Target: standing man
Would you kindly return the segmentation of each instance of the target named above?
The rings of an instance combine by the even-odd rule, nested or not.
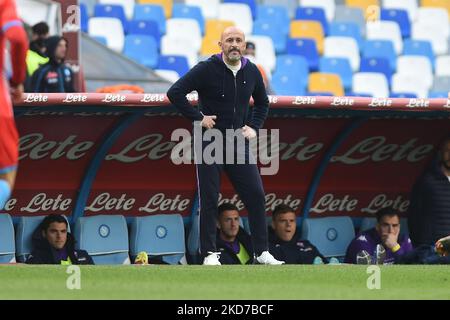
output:
[[[425,245],[434,245],[437,240],[450,234],[450,137],[447,137],[442,143],[439,148],[438,161],[434,162],[419,178],[416,182],[412,191],[408,213],[408,225],[411,239],[414,247]]]
[[[25,92],[30,92],[31,89],[30,86],[31,77],[33,74],[39,67],[41,65],[48,63],[49,59],[46,55],[46,40],[49,35],[49,25],[45,22],[39,22],[32,27],[32,31],[31,40],[29,44],[29,49],[27,53],[26,59],[27,69],[27,74],[25,88]]]
[[[211,56],[208,60],[199,63],[169,89],[167,96],[175,107],[186,117],[192,121],[201,123],[203,133],[213,128],[221,131],[224,136],[226,129],[236,130],[246,138],[244,151],[246,158],[251,158],[247,139],[256,138],[256,130],[261,128],[267,116],[269,103],[262,77],[256,66],[242,56],[245,49],[245,37],[243,32],[235,27],[229,27],[224,30],[218,43],[222,50],[220,54]],[[256,256],[255,263],[276,265],[284,263],[275,259],[268,251],[268,239],[265,216],[265,196],[260,175],[256,163],[237,164],[231,163],[217,163],[207,164],[197,159],[200,155],[196,155],[198,185],[200,198],[200,250],[204,265],[221,265],[216,247],[216,234],[217,208],[220,188],[221,172],[225,171],[248,211],[253,246]],[[199,109],[192,108],[185,95],[195,90],[199,93]],[[227,148],[224,142],[223,153],[233,152],[233,158],[240,155],[241,151],[237,151],[233,148]],[[252,96],[254,100],[254,106],[251,111],[248,104]],[[202,141],[202,151],[211,143]]]
[[[0,0],[0,70],[2,78],[0,82],[0,211],[4,206],[11,194],[14,184],[18,162],[18,134],[15,124],[12,106],[12,102],[19,102],[22,100],[23,88],[23,81],[25,80],[26,68],[26,64],[25,60],[28,47],[26,34],[22,24],[17,15],[15,4],[13,0]],[[10,44],[10,51],[12,70],[12,74],[8,85],[8,81],[4,75],[4,63],[5,43],[7,40]]]
[[[73,81],[74,81],[73,71],[65,62],[67,51],[68,43],[65,38],[58,36],[51,36],[46,41],[46,50],[49,60],[47,63],[42,65],[34,72],[30,82],[30,91],[38,93],[41,92],[58,92],[62,93],[67,92],[75,92]]]

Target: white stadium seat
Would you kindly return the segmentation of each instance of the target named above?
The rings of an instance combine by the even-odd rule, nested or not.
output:
[[[410,93],[414,94],[419,98],[428,98],[428,90],[426,85],[421,79],[409,74],[403,74],[395,73],[392,78],[392,93]]]
[[[421,24],[435,26],[441,28],[446,38],[450,35],[449,28],[449,18],[447,10],[443,8],[425,7],[420,7],[417,14],[417,18],[414,24]]]
[[[403,47],[403,42],[399,25],[395,22],[391,21],[376,21],[374,22],[368,22],[366,25],[366,34],[367,40],[389,40],[393,42],[395,50],[398,55],[402,53]]]
[[[450,76],[450,55],[444,55],[446,56],[441,56],[437,57],[436,62],[435,68],[437,77],[438,76]]]
[[[325,38],[324,51],[324,57],[332,57],[345,58],[349,59],[353,72],[359,71],[360,61],[360,56],[358,44],[354,38],[348,37],[333,36]]]
[[[353,74],[352,89],[353,93],[369,94],[373,97],[378,98],[385,98],[389,96],[389,87],[388,82],[386,77],[383,73],[365,72],[362,72]]]
[[[196,6],[200,7],[200,8],[205,19],[215,19],[218,17],[220,0],[185,0],[186,5]]]
[[[166,80],[172,83],[176,82],[180,77],[178,73],[177,72],[173,70],[157,69],[155,70],[154,70],[157,75]]]
[[[433,73],[432,66],[430,61],[427,57],[423,56],[415,55],[407,55],[403,56],[399,56],[397,60],[397,73],[406,75],[410,75],[417,78],[421,79],[424,83],[428,89],[432,86],[433,80]]]
[[[188,60],[189,68],[195,66],[198,62],[198,56],[197,49],[193,45],[192,41],[188,38],[180,38],[178,37],[174,38],[170,35],[166,35],[161,38],[161,55],[180,55],[185,56]]]
[[[100,36],[106,38],[107,46],[112,49],[118,52],[122,52],[124,45],[124,32],[123,28],[122,23],[119,19],[115,18],[101,17],[94,17],[89,19],[88,24],[88,34],[92,37],[96,36]]]
[[[423,24],[415,23],[412,27],[412,34],[411,38],[415,40],[423,40],[431,42],[433,51],[435,55],[440,55],[448,53],[448,41],[443,30],[445,28],[437,26],[428,24]]]
[[[246,35],[252,34],[253,26],[253,20],[250,8],[247,4],[237,3],[221,3],[219,7],[219,14],[218,18],[221,20],[226,20],[231,21],[235,23],[236,27],[240,28]]]
[[[255,53],[256,51],[256,59],[257,63],[262,65],[266,71],[266,73],[272,73],[276,66],[276,56],[274,47],[272,39],[267,36],[254,35],[256,36],[248,36],[245,41],[251,41],[255,43],[256,48]]]
[[[185,39],[190,41],[197,52],[199,52],[202,44],[202,39],[201,30],[198,21],[194,19],[180,18],[173,18],[167,20],[166,25],[166,35],[172,38],[176,38],[181,40]]]

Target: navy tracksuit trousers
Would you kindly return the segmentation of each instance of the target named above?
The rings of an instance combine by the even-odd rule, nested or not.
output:
[[[215,164],[208,164],[202,163],[196,165],[200,202],[200,252],[203,257],[207,255],[207,252],[216,252],[216,240],[218,209],[218,204],[221,181],[221,175],[224,170],[237,193],[248,211],[252,242],[255,254],[258,256],[264,251],[268,250],[268,238],[265,213],[265,195],[259,170],[256,164],[247,162],[244,164]],[[245,151],[247,160],[249,152],[248,141],[246,141]],[[203,144],[203,151],[205,144]]]

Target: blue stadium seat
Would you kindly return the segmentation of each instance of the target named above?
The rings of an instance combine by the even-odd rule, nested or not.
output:
[[[158,50],[158,46],[156,41],[153,37],[149,36],[139,35],[129,35],[125,36],[124,55],[129,56],[128,57],[145,66],[152,69],[158,65],[158,57],[159,59]]]
[[[408,14],[406,10],[398,9],[381,9],[381,15],[380,13],[381,20],[392,21],[396,22],[399,25],[402,37],[405,38],[409,38],[411,35],[411,25]]]
[[[349,60],[345,58],[338,58],[322,57],[319,62],[319,71],[325,73],[331,73],[338,74],[340,77],[343,85],[346,90],[350,89],[352,86],[352,81],[353,73],[350,64]]]
[[[310,72],[311,71],[317,71],[319,66],[319,54],[317,48],[316,43],[313,39],[303,38],[288,38],[286,48],[286,53],[289,54],[301,55],[301,56],[305,57],[308,62]]]
[[[88,19],[89,17],[87,8],[86,4],[83,3],[79,3],[80,15],[80,30],[86,33],[88,32]]]
[[[268,21],[273,24],[277,26],[281,26],[283,32],[286,36],[289,33],[290,23],[289,15],[286,7],[279,5],[259,5],[257,8],[257,20]]]
[[[106,4],[96,4],[94,8],[94,16],[97,17],[105,17],[118,18],[121,22],[125,33],[129,32],[128,31],[128,21],[125,15],[125,12],[123,6],[119,5],[111,4],[112,5]]]
[[[428,98],[448,98],[449,92],[437,91],[430,91],[428,95]]]
[[[425,40],[421,40],[405,39],[403,43],[403,55],[422,55],[428,57],[430,61],[433,68],[434,70],[435,66],[435,55],[433,51],[431,42]]]
[[[94,8],[95,4],[100,1],[96,0],[79,0],[79,4],[82,4],[86,6],[88,17],[89,17],[93,16]]]
[[[205,33],[205,20],[203,16],[203,14],[200,7],[196,6],[184,5],[186,4],[180,3],[174,3],[172,11],[172,18],[188,18],[195,19],[199,24],[202,35],[206,34]]]
[[[400,218],[400,222],[401,226],[400,235],[405,235],[409,237],[409,233],[408,222],[407,218]]]
[[[196,213],[192,215],[191,225],[190,227],[189,234],[187,240],[187,249],[188,253],[191,258],[192,262],[195,264],[200,263],[199,258],[200,254],[199,249],[200,251],[199,218],[199,214],[197,211]]]
[[[186,57],[185,56],[169,55],[161,55],[159,58],[157,69],[161,69],[170,70],[176,71],[180,76],[180,77],[187,73],[189,69],[188,61]]]
[[[360,230],[359,228],[359,233],[366,231],[376,226],[376,218],[374,217],[366,217],[361,220]]]
[[[364,15],[364,13],[362,9],[358,7],[354,7],[343,5],[337,5],[335,9],[335,14],[334,21],[337,22],[355,23],[359,26],[361,34],[364,36],[366,32],[366,21]]]
[[[128,231],[126,221],[124,217],[120,215],[96,215],[98,216],[82,217],[78,218],[75,225],[74,232],[75,239],[77,239],[76,248],[86,250],[91,256],[95,264],[103,265],[106,264],[130,264],[128,240]]]
[[[347,91],[346,94],[346,96],[353,97],[372,97],[372,95],[370,94],[360,93],[356,93],[351,91]]]
[[[286,8],[288,12],[289,19],[291,19],[294,17],[296,8],[297,8],[298,4],[298,0],[264,0],[260,1],[264,5],[277,5],[282,6]]]
[[[344,216],[346,217],[336,217],[312,218],[304,219],[302,226],[302,237],[310,242],[317,247],[320,252],[326,257],[344,257],[348,246],[355,236],[353,223],[350,217]]]
[[[46,216],[33,216],[31,217],[20,217],[17,225],[16,234],[16,256],[18,262],[25,262],[31,253],[32,249],[32,236],[35,231],[39,225]]]
[[[134,12],[133,19],[136,20],[144,20],[157,21],[158,25],[161,35],[164,35],[166,32],[166,20],[163,7],[159,5],[145,4],[136,4],[134,8]]]
[[[435,92],[446,92],[444,91],[450,92],[450,76],[435,76],[433,82],[433,84],[431,90]]]
[[[362,57],[367,58],[388,58],[393,74],[395,72],[397,63],[397,55],[395,51],[394,46],[392,42],[387,40],[366,40],[363,46],[362,53]]]
[[[377,223],[376,218],[374,217],[366,217],[362,219],[359,231],[359,233],[363,232],[375,227]],[[400,218],[400,226],[401,224],[400,230],[400,234],[403,235],[408,235],[409,237],[409,231],[408,227],[407,218]]]
[[[311,20],[320,22],[322,26],[324,33],[325,36],[328,35],[329,29],[329,25],[323,8],[315,7],[298,7],[296,10],[295,19],[298,20]]]
[[[13,225],[12,220],[9,214],[0,214],[0,264],[5,263],[12,263],[16,262],[15,253],[15,246],[14,229]]]
[[[305,93],[305,96],[323,96],[330,97],[328,96],[333,96],[335,95],[331,92],[314,91],[309,91]]]
[[[16,254],[18,262],[25,262],[28,257],[31,253],[32,249],[32,238],[33,234],[42,221],[47,215],[41,215],[39,216],[32,216],[28,217],[26,216],[20,217],[17,225],[16,232]],[[68,231],[71,231],[69,223],[68,225]]]
[[[388,81],[389,85],[391,83],[391,79],[392,75],[391,66],[388,59],[384,58],[379,58],[374,57],[370,58],[362,58],[360,65],[360,72],[374,72],[383,73],[386,77]]]
[[[349,22],[332,22],[329,27],[329,36],[339,36],[350,37],[354,38],[357,42],[359,48],[362,48],[363,44],[363,40],[359,26],[355,23]]]
[[[273,89],[277,95],[296,96],[301,96],[305,95],[307,76],[306,78],[299,73],[293,72],[275,72],[272,77],[271,84]]]
[[[391,92],[390,95],[391,98],[409,98],[409,99],[413,98],[417,98],[417,95],[412,93],[397,93]]]
[[[129,30],[128,35],[141,35],[150,36],[154,38],[159,48],[161,39],[161,35],[158,24],[156,21],[144,20],[131,20],[129,23]]]
[[[265,19],[260,19],[256,20],[253,24],[253,35],[261,35],[270,37],[273,40],[274,48],[277,54],[284,53],[286,50],[287,33],[284,30],[285,26],[281,26],[278,24],[264,18]],[[287,28],[289,28],[289,24],[287,24]]]
[[[250,236],[251,234],[250,228],[249,221],[248,217],[240,217],[240,223],[241,227],[246,231],[244,232],[247,232]]]
[[[291,55],[287,54],[285,55],[278,55],[276,59],[276,68],[275,72],[278,73],[282,72],[285,73],[289,73],[289,72],[298,74],[306,79],[308,78],[309,70],[309,66],[307,61],[305,57],[298,55]]]
[[[145,251],[150,257],[161,257],[164,262],[171,264],[179,264],[185,257],[185,238],[183,218],[178,214],[160,214],[143,217],[134,217],[131,222],[130,231],[130,254],[133,260],[139,252]]]
[[[247,4],[250,8],[252,15],[254,21],[256,17],[257,19],[257,11],[256,9],[257,5],[256,0],[224,0],[223,3],[240,3]]]

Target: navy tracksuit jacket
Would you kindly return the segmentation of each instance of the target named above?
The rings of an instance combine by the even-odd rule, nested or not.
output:
[[[410,195],[410,205],[408,211],[408,227],[410,236],[412,243],[415,248],[423,245],[434,245],[437,240],[443,237],[450,235],[450,182],[441,169],[441,163],[438,161],[433,161],[432,163],[417,180]]]
[[[174,84],[167,93],[168,98],[177,109],[186,117],[192,121],[201,121],[204,115],[217,115],[215,128],[223,132],[227,129],[241,129],[245,124],[256,130],[261,128],[267,116],[269,103],[261,74],[256,66],[245,58],[241,58],[241,68],[235,77],[232,71],[223,63],[222,54],[210,56],[208,60],[200,62]],[[256,164],[197,164],[197,173],[200,201],[200,254],[205,255],[209,252],[216,252],[216,224],[221,172],[225,171],[249,213],[249,217],[253,246],[257,255],[268,249],[267,233],[265,215],[265,196],[260,175]],[[199,93],[199,109],[191,107],[185,95],[195,90]],[[251,96],[254,100],[254,107],[250,110],[249,103]],[[227,152],[225,142],[223,153]],[[248,156],[248,143],[245,152]],[[203,149],[208,143],[203,143]]]
[[[54,93],[75,92],[74,85],[74,77],[73,72],[70,67],[63,62],[58,62],[55,56],[56,49],[59,43],[63,38],[59,36],[52,36],[47,39],[46,43],[49,62],[40,66],[33,74],[29,80],[28,78],[27,90],[28,92],[47,93]]]

